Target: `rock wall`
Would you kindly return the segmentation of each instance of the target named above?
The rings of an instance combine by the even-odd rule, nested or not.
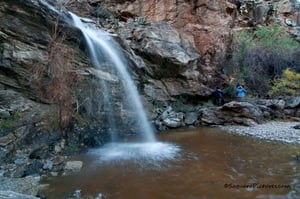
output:
[[[171,1],[165,0],[151,0],[147,1],[143,0],[127,1],[106,1],[88,0],[94,6],[106,6],[110,9],[121,15],[137,17],[144,17],[147,21],[152,22],[166,21],[181,32],[188,35],[195,41],[195,45],[202,55],[213,53],[217,53],[226,49],[226,43],[230,38],[232,28],[249,27],[258,24],[267,24],[274,20],[280,18],[284,19],[289,17],[295,21],[297,19],[295,7],[296,1],[292,0],[270,0],[196,0],[192,1],[182,0],[175,0]]]
[[[48,151],[48,144],[54,143],[61,139],[61,135],[50,132],[51,122],[46,122],[52,119],[56,112],[55,107],[43,100],[34,90],[31,85],[32,69],[34,65],[39,65],[41,68],[46,67],[47,48],[51,38],[50,33],[50,25],[47,20],[47,11],[39,8],[38,2],[21,1],[2,1],[0,9],[0,100],[0,162],[4,162],[10,164],[16,161],[25,160],[19,164],[20,168],[13,166],[8,166],[11,170],[4,174],[11,177],[24,177],[25,171],[29,171],[34,158],[29,160],[34,150],[39,151]],[[7,168],[2,163],[0,169],[2,173]]]

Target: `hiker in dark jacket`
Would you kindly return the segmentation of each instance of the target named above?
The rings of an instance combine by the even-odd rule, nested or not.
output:
[[[221,106],[222,104],[222,100],[223,94],[222,90],[218,87],[216,87],[216,89],[214,93],[215,101],[215,102],[217,106]]]

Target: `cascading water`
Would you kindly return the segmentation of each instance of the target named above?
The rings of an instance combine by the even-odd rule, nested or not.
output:
[[[124,94],[126,94],[125,101],[129,103],[130,110],[127,111],[136,113],[134,115],[136,121],[134,125],[138,126],[137,130],[142,134],[142,142],[134,143],[120,143],[117,135],[113,132],[117,130],[114,117],[112,113],[107,114],[110,120],[108,120],[111,127],[112,142],[98,149],[91,150],[90,153],[96,155],[101,162],[108,162],[122,160],[145,160],[142,162],[150,162],[156,164],[161,161],[170,159],[174,159],[180,149],[178,146],[167,143],[157,142],[155,138],[154,133],[148,121],[136,87],[127,70],[127,63],[125,57],[123,56],[118,44],[106,33],[88,24],[84,24],[79,17],[72,13],[69,13],[73,21],[73,25],[81,30],[84,37],[89,54],[93,64],[98,69],[102,69],[103,62],[108,62],[110,66],[114,68],[116,74],[121,80]],[[104,80],[101,81],[102,86],[106,94],[103,100],[108,108],[112,111],[113,107],[111,104],[112,98],[109,94],[109,89]]]
[[[97,69],[101,69],[101,63],[106,62],[110,62],[112,67],[114,67],[123,84],[124,91],[123,92],[127,99],[126,101],[130,106],[136,121],[136,125],[139,127],[138,129],[142,135],[142,141],[147,142],[151,142],[155,141],[154,133],[148,121],[136,87],[127,70],[127,65],[126,61],[119,48],[115,41],[106,33],[102,31],[97,29],[91,25],[82,23],[79,17],[72,13],[70,15],[73,20],[73,25],[81,30],[86,42],[86,46],[93,64]],[[104,80],[101,81],[102,86],[106,94],[103,99],[107,108],[112,110],[111,103],[111,97],[109,94],[107,86]],[[109,124],[111,127],[111,135],[116,130],[116,126],[113,115],[110,111],[108,116],[109,120]],[[117,136],[113,134],[112,141],[118,141]]]

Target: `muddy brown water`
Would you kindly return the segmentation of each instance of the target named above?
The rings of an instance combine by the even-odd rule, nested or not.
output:
[[[82,160],[84,165],[82,171],[73,175],[47,178],[42,182],[50,185],[44,191],[47,198],[55,199],[71,197],[75,190],[81,190],[82,198],[95,198],[100,192],[103,199],[185,199],[252,198],[272,198],[276,199],[283,198],[300,198],[300,163],[295,160],[294,156],[300,153],[300,146],[274,142],[270,142],[250,137],[241,136],[227,133],[217,128],[199,128],[197,129],[183,129],[160,134],[158,138],[160,142],[167,142],[177,146],[181,149],[174,157],[159,161],[143,159],[125,160],[106,162],[101,162],[95,154],[88,154],[72,157],[73,160]]]

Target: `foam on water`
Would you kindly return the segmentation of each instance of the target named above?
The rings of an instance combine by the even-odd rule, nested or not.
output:
[[[89,151],[89,154],[96,155],[98,163],[108,163],[124,161],[137,162],[135,161],[141,162],[154,163],[158,163],[163,161],[172,160],[176,159],[180,150],[180,147],[174,144],[167,143],[163,142],[146,142],[144,143],[111,143],[107,144],[102,147],[97,149],[93,149]]]

